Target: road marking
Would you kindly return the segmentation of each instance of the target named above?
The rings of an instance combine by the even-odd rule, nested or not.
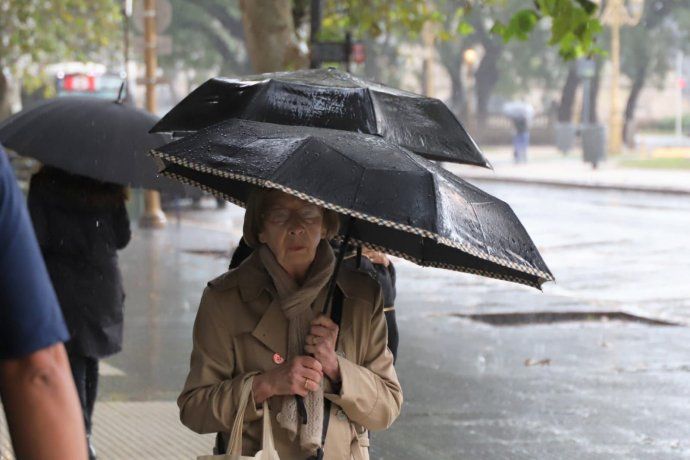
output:
[[[120,377],[128,375],[123,371],[109,364],[104,361],[99,361],[99,375],[104,376],[113,377],[113,376]]]

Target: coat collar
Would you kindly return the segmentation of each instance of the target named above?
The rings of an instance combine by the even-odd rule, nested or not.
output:
[[[247,303],[257,301],[264,291],[269,295],[264,298],[268,304],[258,322],[250,334],[262,343],[269,349],[285,358],[287,354],[288,331],[286,318],[279,303],[275,300],[276,296],[272,281],[268,273],[263,266],[257,252],[253,252],[237,269],[237,278],[240,295],[243,301]],[[337,283],[346,298],[357,297],[356,283],[348,273],[348,269],[342,266]],[[315,301],[315,308],[321,309],[327,294],[327,286],[319,294]]]
[[[270,276],[264,267],[260,259],[258,252],[254,251],[251,255],[244,260],[237,269],[238,283],[241,296],[243,301],[248,302],[255,300],[265,289],[275,298],[275,290]],[[337,283],[346,298],[354,298],[359,297],[359,292],[357,278],[353,277],[351,273],[357,270],[341,265]]]

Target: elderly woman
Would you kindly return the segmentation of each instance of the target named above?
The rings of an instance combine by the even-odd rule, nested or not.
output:
[[[338,220],[334,213],[281,192],[258,189],[249,197],[244,223],[244,238],[255,250],[240,266],[211,281],[205,291],[196,318],[189,376],[178,400],[182,423],[198,433],[222,432],[227,438],[235,418],[243,383],[253,376],[250,401],[244,414],[243,455],[253,455],[260,449],[262,407],[269,404],[276,449],[282,460],[308,459],[323,445],[324,459],[368,459],[368,430],[387,429],[398,416],[402,402],[402,393],[393,365],[393,357],[388,348],[381,290],[372,277],[343,267],[337,279],[337,294],[343,303],[340,327],[328,316],[320,314],[336,259],[328,242],[337,232]],[[295,395],[303,397],[307,413],[301,415]]]

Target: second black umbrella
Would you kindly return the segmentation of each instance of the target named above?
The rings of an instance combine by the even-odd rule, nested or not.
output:
[[[270,73],[234,79],[216,78],[209,80],[190,94],[162,118],[151,132],[194,131],[231,118],[235,118],[286,125],[318,127],[376,135],[430,159],[489,167],[489,163],[459,121],[442,101],[360,79],[342,71],[331,68]]]

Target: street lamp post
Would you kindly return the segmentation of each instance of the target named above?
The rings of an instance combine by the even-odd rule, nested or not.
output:
[[[609,123],[609,152],[613,154],[621,153],[622,148],[622,141],[623,115],[621,111],[620,94],[620,30],[622,26],[633,26],[638,23],[642,15],[644,0],[608,0],[601,17],[602,22],[611,29],[611,63],[612,67],[611,86],[610,118]]]
[[[145,81],[146,87],[146,108],[150,113],[155,113],[156,107],[157,59],[156,49],[157,45],[156,14],[156,0],[145,0],[144,7],[145,53],[146,75]],[[144,192],[145,208],[144,214],[140,217],[139,226],[147,228],[161,228],[165,226],[166,222],[166,218],[161,208],[160,194],[157,191],[147,190]]]

